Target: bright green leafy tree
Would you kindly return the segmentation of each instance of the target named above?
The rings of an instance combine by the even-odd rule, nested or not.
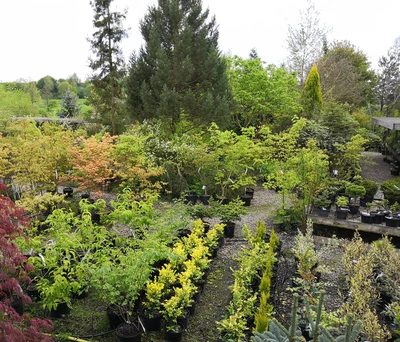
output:
[[[239,128],[243,127],[256,126],[271,123],[281,129],[283,124],[288,124],[293,116],[301,111],[301,107],[298,101],[299,95],[297,88],[297,82],[295,74],[289,73],[284,69],[271,65],[265,66],[263,62],[258,58],[243,59],[236,56],[228,59],[228,73],[229,83],[232,89],[235,104],[235,108],[233,112],[233,118],[235,123]]]

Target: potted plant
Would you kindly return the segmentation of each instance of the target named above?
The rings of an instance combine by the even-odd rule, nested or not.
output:
[[[193,191],[188,191],[184,196],[185,200],[187,204],[191,204],[195,205],[197,202],[198,196],[197,192]]]
[[[364,186],[355,184],[349,184],[345,189],[345,193],[350,199],[349,205],[350,213],[354,215],[358,214],[360,205],[360,198],[364,196],[366,192]]]
[[[204,185],[202,188],[202,190],[205,192],[202,194],[200,194],[199,198],[203,205],[209,205],[209,201],[211,196],[207,193],[207,187]]]
[[[204,228],[204,232],[205,234],[209,230],[210,224],[203,219],[208,218],[213,218],[215,215],[215,207],[213,206],[200,204],[196,204],[194,205],[188,206],[187,209],[188,213],[195,219],[199,219],[203,222]]]
[[[146,284],[146,293],[145,298],[142,303],[143,308],[144,322],[145,327],[147,331],[159,331],[161,327],[162,311],[162,302],[164,295],[164,283],[159,282],[156,277],[153,281]]]
[[[336,200],[336,218],[345,220],[347,217],[348,211],[349,211],[347,207],[348,203],[348,198],[344,196],[338,196]]]
[[[383,182],[381,185],[381,189],[384,195],[384,198],[388,200],[388,205],[392,205],[396,202],[400,203],[400,183],[398,179],[394,179]]]
[[[378,190],[379,186],[378,183],[372,180],[368,179],[362,179],[358,184],[364,186],[365,190],[365,194],[360,200],[360,204],[365,206],[367,202],[373,202],[375,195]]]
[[[385,218],[386,226],[393,227],[398,227],[400,223],[400,215],[399,217],[400,211],[400,204],[397,202],[396,202],[390,206],[390,208],[392,215],[389,217],[387,217]]]
[[[188,314],[187,308],[192,304],[193,300],[193,295],[196,289],[195,289],[194,285],[189,282],[183,282],[181,287],[174,287],[174,294],[168,300],[164,301],[163,306],[164,307],[163,312],[165,322],[166,334],[166,340],[171,341],[180,341],[182,334],[183,330],[187,328],[187,324]]]
[[[367,204],[366,202],[367,211],[365,212],[361,212],[361,221],[362,223],[366,223],[370,224],[374,223],[374,219],[375,215],[374,213],[371,213],[371,209],[373,205],[373,203],[372,202],[368,202]]]
[[[241,219],[241,215],[244,215],[247,211],[245,207],[244,208],[243,203],[238,197],[227,204],[223,204],[218,201],[213,202],[216,214],[220,218],[221,222],[225,224],[224,233],[225,237],[231,238],[234,237],[235,223],[234,221],[237,221]]]
[[[318,216],[324,217],[328,217],[329,216],[331,201],[328,191],[325,189],[319,193],[317,197],[314,198],[314,206],[317,208],[318,212]]]

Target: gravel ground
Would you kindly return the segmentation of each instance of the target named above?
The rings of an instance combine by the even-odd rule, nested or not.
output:
[[[380,184],[385,181],[394,178],[390,172],[390,167],[389,163],[385,162],[383,159],[384,156],[379,152],[371,152],[363,152],[364,157],[361,162],[362,174],[364,178],[372,180]]]

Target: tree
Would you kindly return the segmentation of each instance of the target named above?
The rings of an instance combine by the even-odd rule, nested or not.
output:
[[[79,113],[81,109],[81,105],[77,104],[77,97],[72,93],[68,90],[67,90],[64,95],[61,102],[61,108],[58,114],[61,118],[69,118],[75,116]]]
[[[259,58],[251,59],[244,59],[236,56],[228,59],[228,76],[229,84],[232,90],[235,107],[233,111],[233,120],[239,128],[267,124],[272,124],[281,129],[288,121],[290,124],[293,116],[300,113],[301,107],[298,102],[299,94],[295,75],[273,65],[269,65],[265,67],[263,62]]]
[[[141,32],[145,42],[138,55],[131,55],[129,75],[127,81],[128,110],[131,117],[136,120],[143,120],[147,118],[161,118],[169,123],[172,132],[176,124],[183,116],[197,125],[207,124],[213,121],[226,126],[229,121],[230,94],[226,74],[226,65],[218,49],[218,32],[214,16],[208,21],[209,10],[202,11],[202,0],[158,0],[158,6],[150,7],[140,25]]]
[[[71,156],[72,169],[72,173],[70,177],[65,176],[64,179],[67,180],[78,181],[83,189],[90,191],[102,191],[108,180],[115,176],[114,163],[112,156],[114,148],[113,142],[115,138],[106,133],[98,140],[94,135],[86,139],[82,137],[79,140],[79,144],[70,148],[69,152]]]
[[[320,78],[317,67],[314,63],[307,77],[303,91],[302,101],[303,103],[303,109],[306,117],[310,118],[315,117],[320,113],[322,106],[322,95],[320,82]]]
[[[26,263],[27,258],[23,255],[14,242],[17,237],[24,236],[23,228],[28,228],[29,222],[22,209],[17,207],[11,199],[0,193],[0,257],[0,340],[14,342],[22,341],[33,342],[38,341],[49,342],[53,340],[42,333],[48,332],[52,329],[52,325],[50,321],[35,318],[31,318],[27,315],[20,315],[13,307],[14,304],[19,303],[29,304],[31,301],[30,297],[24,294],[21,289],[21,285],[30,283],[28,272],[33,270],[33,266]],[[0,184],[0,191],[4,192],[7,188],[4,184]]]
[[[379,60],[379,64],[380,70],[377,90],[380,104],[380,110],[385,113],[386,116],[393,116],[395,108],[398,108],[400,96],[400,35],[395,41],[394,45],[390,48],[386,56],[382,56]]]
[[[258,54],[255,48],[252,48],[250,51],[249,55],[249,59],[255,59],[259,58]]]
[[[14,116],[34,116],[38,114],[38,107],[32,103],[31,96],[23,90],[17,89],[11,89],[7,90],[5,85],[1,84],[0,87],[0,116],[2,120],[10,118]],[[7,123],[4,120],[2,124]]]
[[[41,98],[40,93],[36,85],[36,82],[27,82],[23,84],[23,88],[25,92],[29,94],[31,101],[32,104],[36,103],[41,101]]]
[[[93,90],[89,98],[89,102],[100,116],[102,124],[110,126],[111,131],[114,136],[120,130],[123,123],[123,108],[124,94],[122,84],[122,80],[125,75],[125,67],[122,52],[119,45],[123,39],[128,35],[122,25],[122,21],[126,18],[126,13],[112,12],[110,8],[113,0],[93,0],[90,3],[95,13],[94,15],[93,24],[96,30],[93,35],[92,39],[89,40],[94,57],[89,59],[89,65],[93,72],[91,79],[93,86]]]
[[[65,81],[61,82],[60,82],[58,86],[58,93],[61,98],[63,98],[65,95],[67,91],[71,93],[75,93],[76,88],[73,87],[69,82]]]
[[[342,103],[347,103],[354,106],[365,105],[372,100],[372,90],[376,82],[376,77],[374,72],[370,67],[370,63],[367,56],[348,41],[335,41],[330,47],[325,55],[318,60],[317,63],[321,79],[321,86],[324,99],[328,101],[334,101]]]
[[[47,110],[50,111],[49,104],[49,100],[57,97],[57,91],[58,93],[57,86],[57,81],[53,78],[50,76],[46,76],[41,79],[37,82],[37,86],[40,91],[42,98],[46,100]]]
[[[328,32],[328,29],[320,26],[319,12],[316,9],[314,4],[311,0],[307,0],[307,6],[305,10],[300,12],[300,20],[297,28],[289,24],[287,37],[286,41],[287,47],[289,53],[288,62],[289,69],[297,72],[300,85],[303,86],[307,74],[312,64],[316,62],[323,52],[325,38]]]

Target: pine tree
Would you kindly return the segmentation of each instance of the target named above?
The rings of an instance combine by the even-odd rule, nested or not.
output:
[[[131,58],[129,74],[127,81],[127,97],[129,114],[134,119],[161,118],[169,122],[172,132],[182,116],[196,124],[207,124],[212,121],[216,121],[220,126],[226,126],[229,118],[230,94],[227,81],[225,60],[221,57],[218,47],[218,33],[214,16],[208,21],[209,10],[202,11],[202,0],[159,0],[157,6],[150,7],[140,26],[145,43],[137,55],[133,54]]]
[[[59,116],[62,118],[70,118],[76,115],[80,112],[81,108],[81,107],[77,102],[77,97],[72,93],[68,90],[67,90],[61,102],[61,109],[58,113],[58,117]]]
[[[302,101],[303,103],[303,109],[304,113],[307,118],[311,118],[317,116],[321,112],[322,104],[322,94],[320,82],[320,78],[317,67],[314,63],[307,77],[303,91]]]
[[[123,57],[119,44],[127,35],[122,25],[122,20],[126,18],[126,13],[112,12],[110,7],[113,0],[93,0],[90,3],[95,12],[93,22],[95,29],[92,39],[89,40],[94,57],[90,59],[89,65],[93,72],[91,79],[93,86],[93,90],[89,98],[89,102],[100,116],[102,124],[110,126],[112,134],[116,134],[121,128],[123,121],[123,93],[122,80],[125,75],[125,70]]]

